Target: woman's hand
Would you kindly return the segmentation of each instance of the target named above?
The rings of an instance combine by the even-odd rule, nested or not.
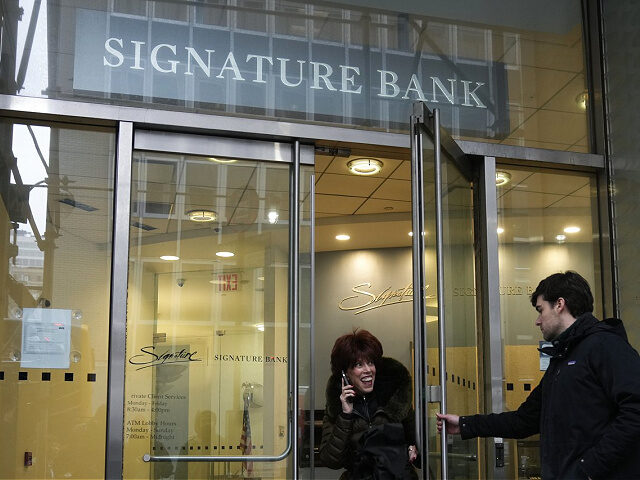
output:
[[[443,425],[443,419],[446,423],[446,434],[460,434],[459,418],[461,418],[457,415],[449,414],[443,415],[436,412],[437,422],[437,426],[438,432],[442,433]]]
[[[411,445],[408,447],[409,461],[411,463],[412,463],[416,460],[417,456],[417,449],[415,445]]]
[[[353,410],[353,400],[355,396],[355,391],[353,386],[348,384],[342,380],[342,391],[340,397],[339,396],[342,406],[342,411],[346,414],[351,414]]]

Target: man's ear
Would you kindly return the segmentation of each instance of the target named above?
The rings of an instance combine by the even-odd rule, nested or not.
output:
[[[566,302],[564,298],[563,297],[559,297],[556,301],[555,305],[558,309],[558,313],[561,313],[566,310]]]

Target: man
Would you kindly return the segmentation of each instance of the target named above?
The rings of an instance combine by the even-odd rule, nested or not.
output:
[[[442,431],[443,419],[446,424],[446,433],[453,434],[460,433],[463,439],[478,437],[524,438],[539,433],[543,480],[594,479],[640,479],[640,356],[630,345],[621,321],[617,319],[597,320],[591,313],[593,309],[593,296],[585,279],[575,272],[568,271],[552,275],[542,280],[531,297],[531,302],[538,312],[536,322],[545,340],[552,342],[552,346],[541,350],[551,356],[550,364],[540,383],[516,411],[497,414],[462,416],[437,414],[438,431]]]

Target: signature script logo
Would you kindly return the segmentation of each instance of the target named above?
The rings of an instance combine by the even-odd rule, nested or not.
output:
[[[377,294],[370,291],[372,287],[370,281],[353,286],[352,291],[357,294],[345,298],[340,301],[338,305],[339,309],[346,311],[354,311],[355,315],[379,308],[396,304],[413,302],[413,286],[411,282],[405,287],[393,290],[390,286]],[[426,298],[432,298],[434,295],[427,295]],[[427,284],[425,291],[430,287]]]
[[[141,353],[133,356],[129,359],[129,363],[133,365],[141,365],[137,370],[156,366],[180,363],[199,362],[203,360],[194,357],[197,353],[197,351],[190,352],[184,348],[179,351],[175,351],[167,350],[161,354],[155,353],[155,346],[147,346],[140,349]]]

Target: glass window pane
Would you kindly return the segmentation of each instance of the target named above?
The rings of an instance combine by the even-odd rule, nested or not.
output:
[[[465,178],[450,157],[442,150],[441,184],[443,257],[444,283],[443,287],[446,364],[447,411],[460,415],[469,415],[477,413],[479,404],[475,265],[474,233],[473,184]],[[433,143],[424,136],[423,158],[425,237],[425,284],[427,336],[427,385],[440,385],[440,370],[439,329],[438,298],[435,170],[434,149]],[[452,436],[448,448],[452,459],[457,457],[460,461],[450,461],[448,465],[450,478],[479,478],[479,466],[477,462],[468,460],[478,456],[478,439],[461,440],[459,436]],[[440,411],[440,403],[430,403],[427,417],[430,467],[437,478],[442,475],[440,438],[435,425],[435,413]]]
[[[27,467],[30,478],[64,478],[93,479],[104,478],[112,229],[115,136],[112,131],[26,124],[4,120],[0,124],[2,155],[0,159],[0,230],[3,240],[2,272],[0,276],[0,356],[0,403],[3,413],[0,419],[0,478],[24,478]],[[32,465],[24,467],[28,455]]]
[[[299,260],[300,264],[299,317],[299,388],[298,393],[299,403],[298,418],[299,432],[297,436],[300,451],[299,474],[301,479],[312,479],[310,466],[312,457],[314,453],[314,444],[311,437],[317,434],[314,423],[322,418],[312,418],[312,413],[315,406],[313,396],[314,392],[312,382],[312,364],[311,299],[311,288],[312,284],[311,267],[313,253],[311,249],[311,229],[313,220],[311,207],[312,199],[310,192],[314,171],[313,166],[301,165],[300,174],[300,228],[299,232],[300,254]]]
[[[289,164],[257,162],[239,158],[227,159],[135,152],[133,164],[132,216],[128,306],[124,478],[209,478],[213,475],[252,475],[263,478],[286,478],[286,463],[232,463],[142,462],[142,455],[238,456],[246,454],[274,456],[284,452],[289,438],[287,417],[288,341],[288,282]]]
[[[173,1],[97,2],[92,0],[24,1],[24,12],[8,9],[5,14],[5,32],[16,31],[16,42],[7,43],[2,72],[9,80],[0,83],[3,94],[95,101],[191,111],[254,115],[270,118],[327,123],[395,132],[407,132],[412,101],[421,100],[441,109],[442,124],[456,138],[530,147],[588,152],[589,140],[581,6],[578,0],[557,2],[542,9],[532,3],[502,18],[487,13],[510,8],[508,0],[491,0],[492,9],[478,2],[416,2],[402,6],[407,12],[381,12],[372,8],[309,2],[250,0],[221,0],[191,4]],[[29,46],[28,25],[32,17],[39,19],[32,42]],[[25,76],[19,75],[23,57]]]
[[[238,0],[237,5],[237,28],[240,30],[250,30],[260,32],[266,32],[267,19],[265,1],[266,0]]]
[[[530,302],[530,296],[542,279],[554,273],[574,270],[583,276],[590,284],[594,298],[594,315],[601,318],[602,302],[599,274],[599,242],[596,200],[596,179],[593,174],[549,169],[534,169],[503,164],[497,166],[498,228],[501,312],[504,364],[506,410],[516,410],[544,375],[544,363],[538,350],[543,339],[535,322],[537,315]],[[538,436],[512,443],[514,464],[507,466],[514,475],[525,472],[527,476],[540,476]]]

